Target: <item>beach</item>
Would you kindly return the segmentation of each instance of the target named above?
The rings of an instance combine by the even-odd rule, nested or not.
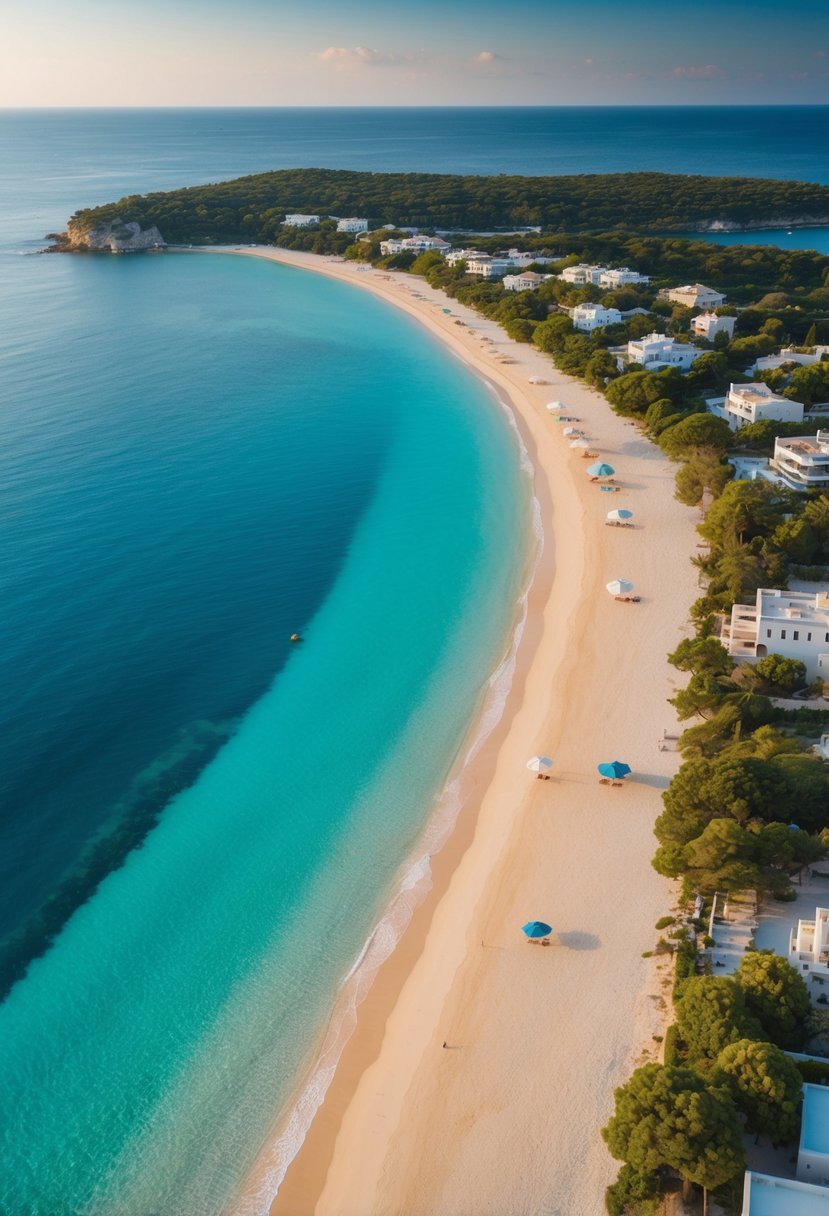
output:
[[[423,280],[282,249],[235,250],[339,278],[374,292],[424,325],[494,389],[511,411],[529,456],[545,539],[529,591],[526,622],[504,715],[463,771],[465,799],[454,834],[432,861],[433,885],[358,1010],[357,1022],[324,1100],[271,1208],[273,1216],[411,1216],[538,1212],[559,1216],[591,1216],[604,1210],[603,1191],[616,1172],[599,1134],[612,1109],[613,1092],[639,1060],[657,1057],[667,1011],[668,963],[645,957],[657,940],[654,922],[671,908],[674,889],[649,866],[655,845],[651,827],[679,757],[659,740],[676,729],[668,653],[688,631],[688,607],[697,594],[692,556],[697,514],[673,499],[674,466],[597,392],[555,370],[549,357],[512,341],[493,323],[433,290]],[[545,404],[558,398],[615,472],[619,492],[605,492],[585,474],[588,464]],[[250,1212],[273,1165],[273,1149],[266,1146],[237,1209]],[[621,787],[599,785],[596,764],[617,758],[634,770]],[[536,918],[554,926],[549,948],[527,943],[520,926]],[[632,580],[639,603],[616,601],[604,585],[619,576]],[[525,764],[537,752],[555,758],[551,780],[537,780]],[[634,511],[633,527],[606,526],[606,512],[623,506]]]

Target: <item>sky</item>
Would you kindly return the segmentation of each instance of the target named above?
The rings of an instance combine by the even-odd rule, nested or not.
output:
[[[655,105],[829,103],[829,0],[700,0],[680,5],[667,0],[501,0],[312,0],[307,4],[281,0],[0,0],[0,107],[127,106]]]

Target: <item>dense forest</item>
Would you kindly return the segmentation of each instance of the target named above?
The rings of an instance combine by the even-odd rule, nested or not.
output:
[[[675,232],[707,226],[713,221],[752,226],[772,221],[829,220],[829,186],[781,180],[726,178],[646,173],[544,177],[373,173],[318,169],[294,169],[254,175],[225,182],[125,198],[101,207],[82,210],[72,217],[74,226],[88,229],[108,220],[137,221],[144,227],[156,225],[169,243],[273,242],[286,212],[366,217],[371,227],[389,226],[481,230],[537,226],[548,232],[577,232],[619,229]]]

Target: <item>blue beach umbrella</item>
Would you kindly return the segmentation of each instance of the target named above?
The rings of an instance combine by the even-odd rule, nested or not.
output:
[[[604,462],[597,462],[586,469],[587,475],[595,477],[610,477],[614,475],[615,471],[614,467]]]
[[[623,508],[608,511],[606,518],[613,521],[620,521],[632,519],[634,514],[632,510]]]
[[[632,771],[628,764],[615,760],[611,762],[601,763],[597,765],[598,771],[604,776],[613,779],[619,779],[624,777]]]
[[[543,938],[549,935],[552,931],[552,926],[543,922],[535,920],[528,923],[522,926],[522,930],[528,939],[533,940]]]

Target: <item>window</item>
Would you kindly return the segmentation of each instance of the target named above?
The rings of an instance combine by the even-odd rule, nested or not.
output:
[[[812,638],[812,634],[813,633],[809,632],[807,634],[807,642],[810,642]]]
[[[780,636],[781,640],[785,640],[787,635],[785,629],[781,629]]]
[[[797,630],[793,631],[793,640],[798,642],[799,638],[799,632],[800,631]]]
[[[771,638],[772,634],[772,630],[769,628],[767,628],[766,631],[767,638]]]
[[[825,642],[829,643],[829,633],[828,631],[825,635]]]

